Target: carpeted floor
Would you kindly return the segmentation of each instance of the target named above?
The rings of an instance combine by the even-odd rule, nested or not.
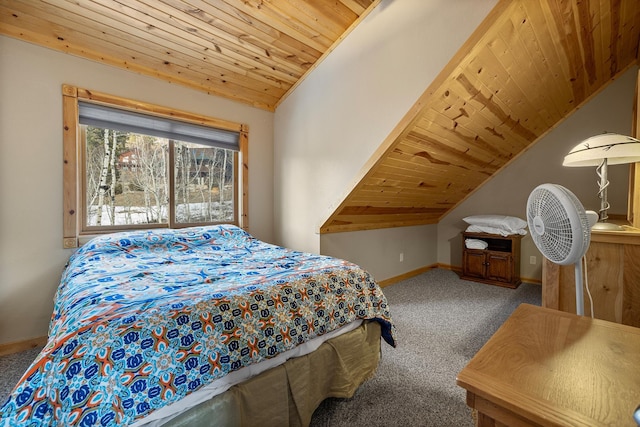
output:
[[[311,423],[313,427],[330,427],[387,426],[391,425],[453,427],[473,426],[471,412],[465,403],[465,391],[455,384],[456,375],[521,302],[541,305],[541,289],[539,285],[523,284],[515,290],[461,280],[454,272],[436,269],[384,288],[396,327],[398,344],[395,349],[382,342],[382,359],[375,377],[363,384],[351,399],[327,399],[315,412]],[[39,352],[39,348],[21,353],[0,357],[0,403],[4,401],[11,390]]]
[[[515,290],[461,280],[454,272],[443,270],[432,270],[426,273],[384,288],[396,327],[398,344],[396,349],[382,343],[382,359],[376,376],[362,385],[351,399],[326,399],[315,412],[311,427],[371,426],[421,426],[454,427],[473,426],[471,412],[465,402],[465,391],[455,384],[456,375],[508,317],[520,303],[541,304],[541,285],[523,284]]]
[[[0,356],[0,406],[3,404],[13,388],[17,383],[38,354],[41,351],[42,347],[38,347],[29,350],[4,356]]]

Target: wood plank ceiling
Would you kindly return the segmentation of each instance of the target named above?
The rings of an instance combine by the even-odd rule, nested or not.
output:
[[[500,0],[492,12],[414,105],[365,166],[348,195],[319,229],[322,233],[435,223],[508,163],[632,65],[637,64],[640,33],[640,0]]]
[[[273,111],[286,94],[378,4],[380,0],[294,0],[280,1],[258,0],[0,0],[0,33],[75,55],[127,69]]]
[[[499,0],[496,7],[419,99],[366,164],[347,196],[320,229],[322,233],[435,223],[493,175],[637,61],[640,32],[640,0]],[[381,1],[373,0],[0,0],[0,34],[176,83],[272,111],[323,58]]]

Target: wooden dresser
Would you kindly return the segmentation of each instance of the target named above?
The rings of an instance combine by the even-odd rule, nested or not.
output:
[[[628,227],[623,231],[592,231],[591,243],[586,255],[587,261],[587,279],[594,303],[594,312],[595,318],[633,326],[640,327],[640,230]],[[574,266],[559,266],[545,259],[543,263],[543,275],[542,306],[568,312],[575,313],[575,281]],[[584,311],[587,316],[591,315],[590,303],[585,289]]]

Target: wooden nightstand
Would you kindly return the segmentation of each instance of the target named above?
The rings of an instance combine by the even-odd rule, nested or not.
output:
[[[515,289],[521,283],[520,272],[520,241],[523,235],[514,235],[504,236],[493,234],[469,232],[464,231],[462,235],[463,254],[462,279],[476,281]],[[466,248],[465,239],[478,239],[489,243],[486,250]]]

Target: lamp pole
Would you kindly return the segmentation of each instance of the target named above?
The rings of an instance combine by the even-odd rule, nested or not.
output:
[[[607,222],[608,218],[607,212],[610,207],[607,196],[608,193],[607,188],[609,186],[608,175],[608,161],[606,156],[595,170],[599,178],[599,183],[598,181],[599,189],[600,205],[599,218],[598,222],[592,227],[592,230],[611,231],[621,231],[624,229],[619,225]]]
[[[600,200],[599,221],[602,222],[607,222],[608,217],[607,212],[610,206],[607,196],[609,191],[607,189],[609,185],[608,176],[608,170],[607,159],[605,156],[602,160],[599,166],[597,167],[596,172],[599,178],[599,192],[598,192]]]

